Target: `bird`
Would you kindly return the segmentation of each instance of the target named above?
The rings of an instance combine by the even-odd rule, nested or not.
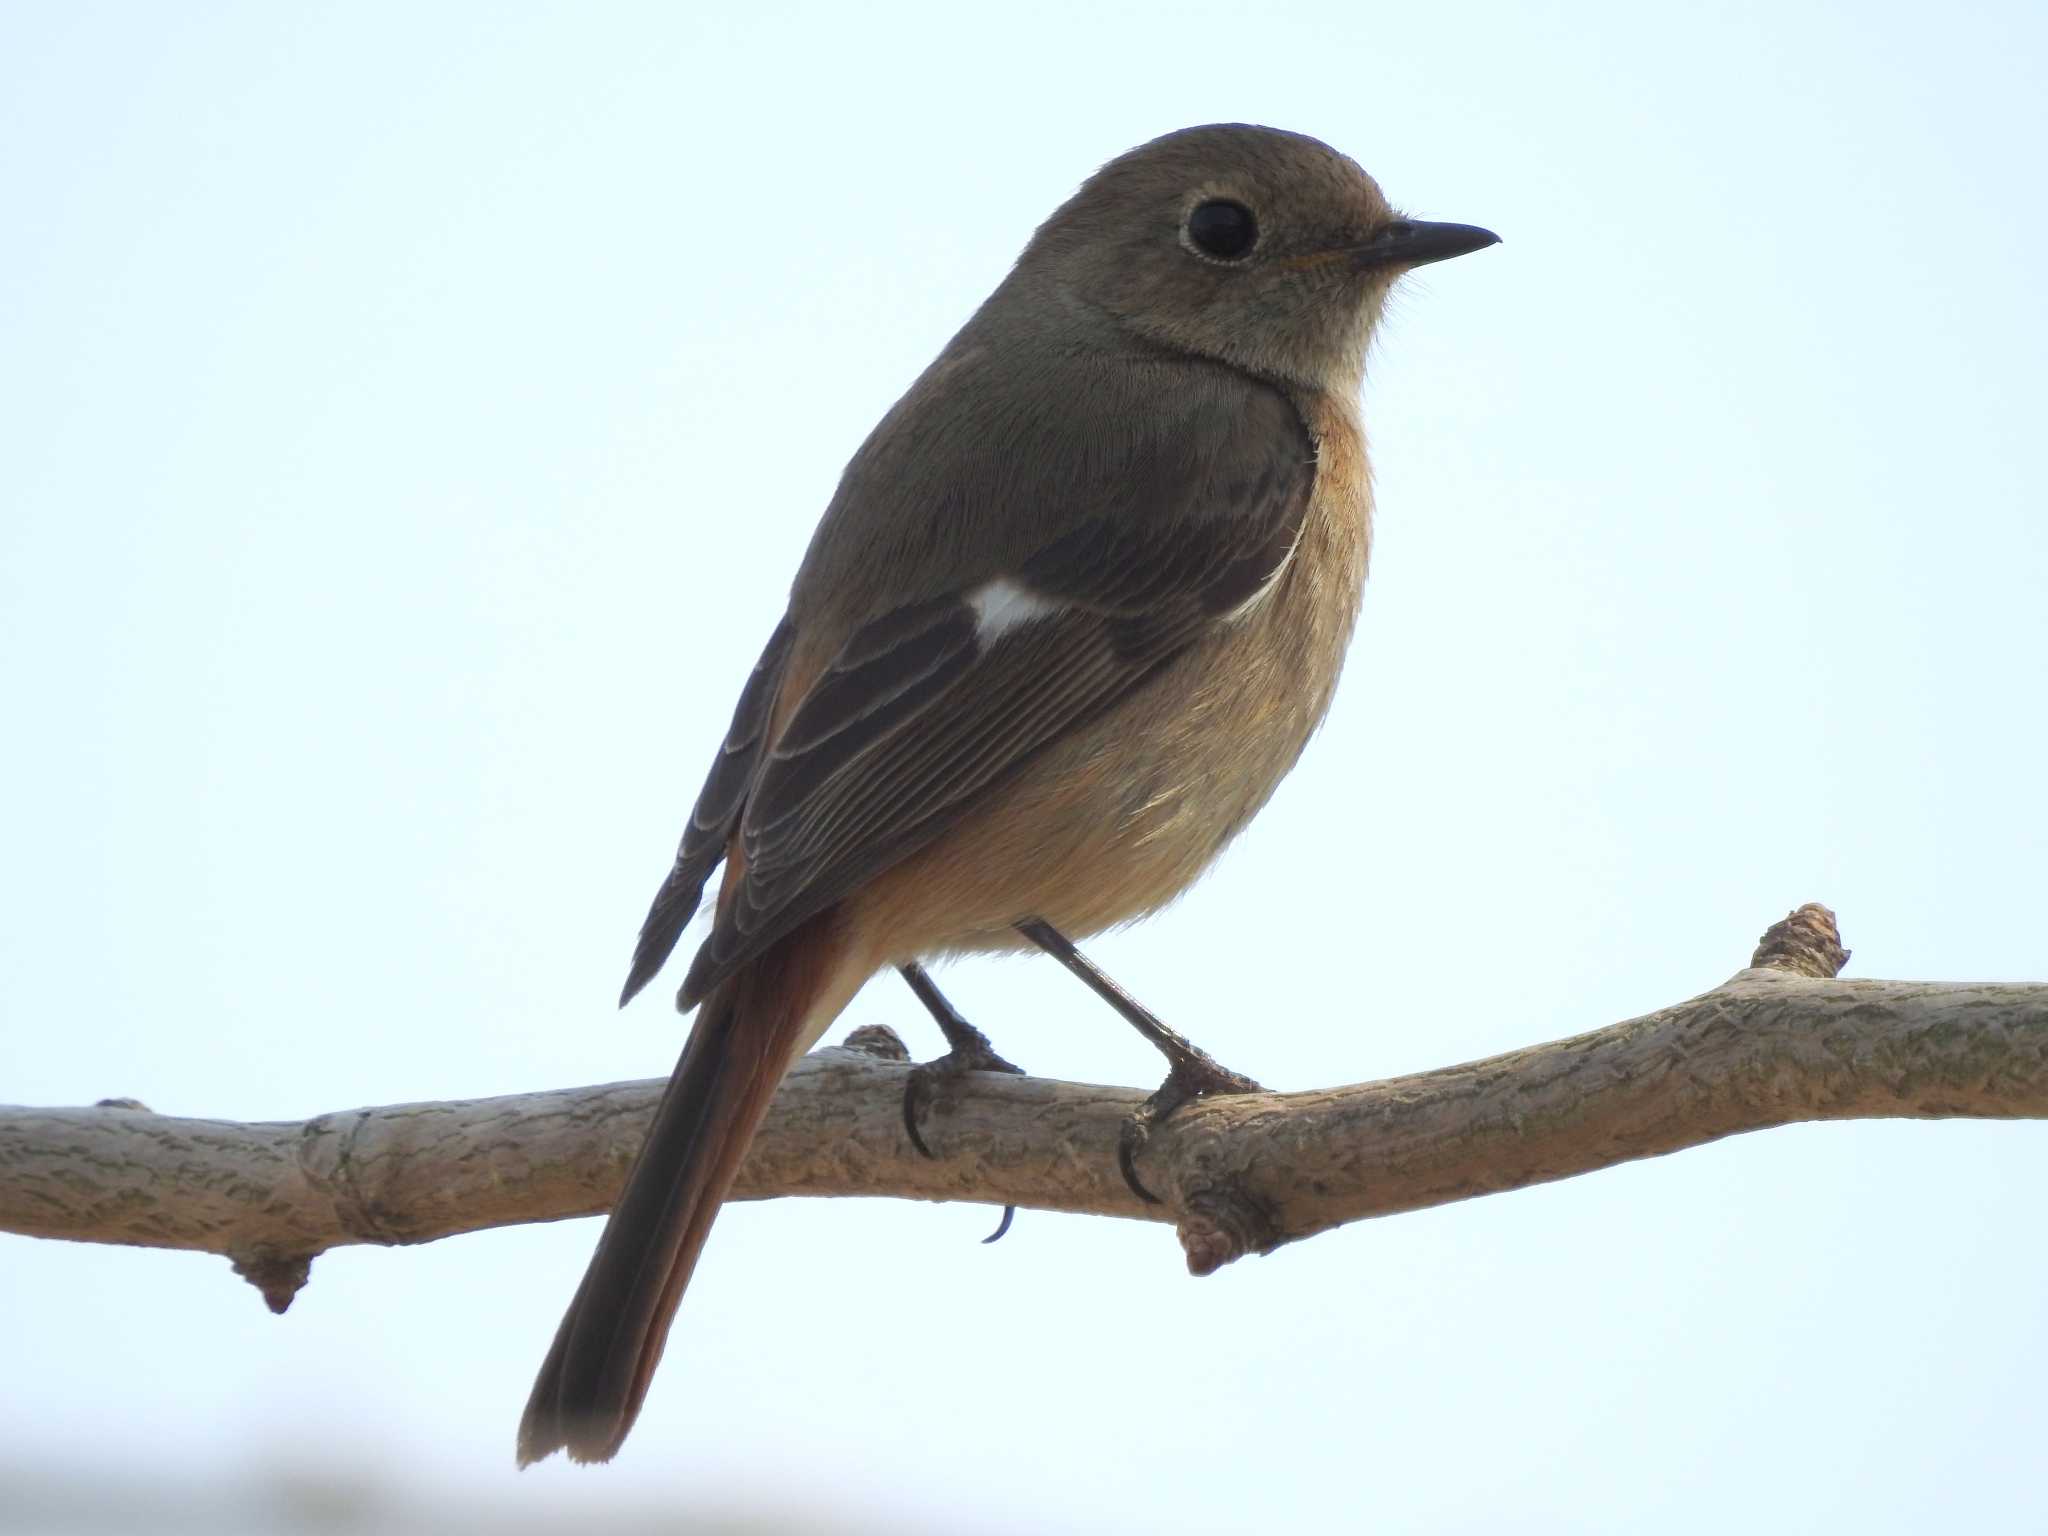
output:
[[[710,929],[686,969],[676,1006],[697,1016],[641,1149],[536,1380],[517,1437],[521,1466],[563,1449],[576,1462],[611,1460],[633,1427],[709,1229],[777,1085],[870,977],[896,966],[947,1024],[923,962],[962,954],[1047,949],[1145,1028],[1150,1015],[1092,968],[1072,942],[1160,909],[1192,884],[1267,801],[1326,716],[1361,603],[1372,527],[1369,470],[1358,402],[1368,348],[1393,285],[1411,269],[1497,243],[1491,230],[1400,214],[1354,160],[1308,135],[1244,123],[1170,132],[1108,161],[1036,229],[1009,273],[852,455],[796,573],[787,606],[751,671],[638,939],[621,1007],[664,967],[722,863]],[[1247,1084],[1159,1025],[1172,1072],[1151,1110]],[[955,1014],[951,1068],[1001,1062]]]

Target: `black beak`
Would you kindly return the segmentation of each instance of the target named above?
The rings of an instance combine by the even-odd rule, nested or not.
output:
[[[1388,225],[1369,242],[1354,249],[1360,270],[1384,267],[1406,269],[1468,254],[1500,242],[1500,237],[1488,229],[1470,225],[1400,219]]]

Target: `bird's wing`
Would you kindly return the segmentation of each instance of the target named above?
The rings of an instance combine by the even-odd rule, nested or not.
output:
[[[1051,743],[1141,686],[1212,628],[1226,622],[1280,573],[1300,536],[1313,485],[1315,448],[1290,402],[1260,386],[1230,424],[1179,453],[1147,456],[1179,467],[1133,494],[1127,485],[1104,497],[1114,513],[1062,517],[1063,532],[1025,559],[939,596],[902,604],[861,624],[806,691],[755,767],[738,823],[744,870],[681,988],[684,1007],[793,928],[933,839]],[[708,829],[731,811],[723,799],[692,819]]]
[[[621,1005],[630,1000],[663,965],[698,906],[704,884],[725,855],[728,842],[739,825],[749,789],[761,763],[773,708],[781,687],[795,628],[787,617],[776,628],[742,690],[730,726],[697,799],[671,869],[655,898],[640,933],[631,969],[621,996]]]

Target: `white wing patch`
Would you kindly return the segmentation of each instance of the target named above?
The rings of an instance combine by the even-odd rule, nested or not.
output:
[[[1305,517],[1296,530],[1294,539],[1280,562],[1251,595],[1223,616],[1225,623],[1234,624],[1247,619],[1262,606],[1280,584],[1298,551],[1306,525]]]
[[[976,613],[976,639],[984,648],[1003,635],[1031,621],[1059,613],[1065,605],[1037,594],[1009,577],[995,577],[968,593],[965,599]]]

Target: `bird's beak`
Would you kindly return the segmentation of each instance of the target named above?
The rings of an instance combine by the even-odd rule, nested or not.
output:
[[[1383,268],[1407,269],[1456,257],[1499,243],[1500,237],[1488,229],[1464,224],[1401,219],[1388,224],[1370,241],[1352,249],[1359,271]]]

